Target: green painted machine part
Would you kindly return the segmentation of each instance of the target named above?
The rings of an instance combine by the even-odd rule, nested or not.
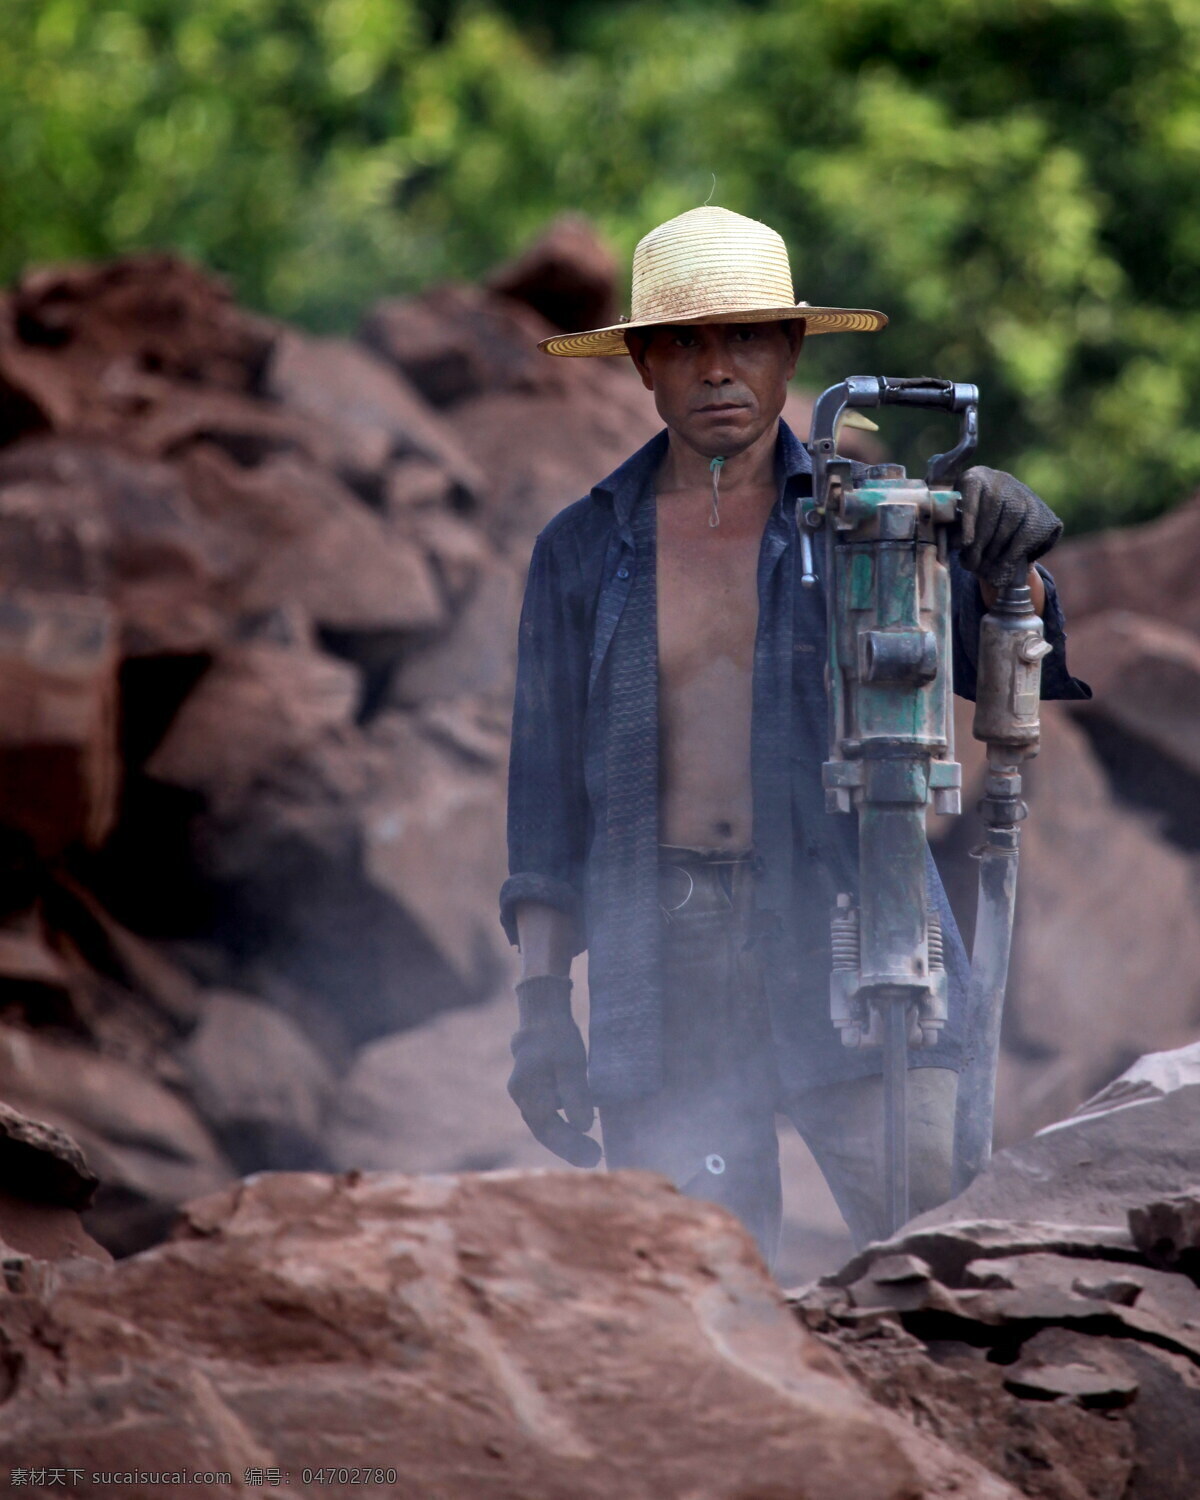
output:
[[[814,408],[809,449],[813,459],[813,494],[796,507],[806,584],[817,584],[813,539],[821,532],[828,633],[829,758],[822,768],[828,812],[858,815],[859,891],[839,894],[832,916],[831,1018],[847,1047],[883,1047],[885,1180],[891,1233],[909,1218],[907,1103],[908,1050],[934,1046],[948,1019],[948,991],[939,916],[929,902],[926,878],[926,810],[961,811],[961,769],[954,756],[953,687],[948,541],[960,498],[952,483],[977,442],[978,389],[943,381],[852,377],[822,394]],[[966,1060],[956,1124],[955,1186],[963,1186],[986,1161],[990,1146],[995,1064],[1010,942],[1020,817],[1020,759],[1037,751],[1040,660],[1047,649],[1026,587],[1007,590],[983,622],[975,735],[989,745],[989,789],[981,807],[990,832],[982,857],[980,910],[968,998]],[[911,479],[898,464],[877,466],[855,481],[854,466],[836,453],[836,433],[844,411],[891,404],[942,410],[962,416],[958,445],[930,460],[924,481]]]

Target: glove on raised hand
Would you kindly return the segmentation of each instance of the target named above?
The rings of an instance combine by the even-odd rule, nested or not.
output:
[[[537,976],[520,981],[516,986],[519,1008],[519,1027],[510,1044],[515,1063],[507,1088],[532,1134],[553,1153],[577,1167],[595,1167],[602,1153],[599,1144],[585,1133],[593,1125],[594,1111],[588,1088],[586,1048],[570,1011],[571,980],[560,976]]]
[[[1034,492],[1008,473],[976,465],[963,474],[958,486],[961,496],[958,542],[962,565],[996,588],[1003,588],[1014,581],[1023,582],[1030,562],[1046,553],[1058,540],[1064,527],[1061,521]]]

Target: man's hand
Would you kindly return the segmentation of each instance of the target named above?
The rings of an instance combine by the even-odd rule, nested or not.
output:
[[[571,979],[552,974],[526,978],[516,985],[521,1021],[511,1043],[515,1064],[507,1088],[533,1135],[552,1152],[577,1167],[594,1167],[600,1161],[601,1147],[585,1133],[593,1125],[594,1111],[588,1088],[586,1048],[570,1011]]]
[[[1010,474],[977,465],[966,471],[958,485],[962,497],[958,539],[963,566],[997,589],[1004,588],[1015,579],[1023,579],[1031,562],[1052,548],[1062,534],[1062,522],[1036,494]]]

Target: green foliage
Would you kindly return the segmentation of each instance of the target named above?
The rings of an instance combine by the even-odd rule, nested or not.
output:
[[[785,0],[719,4],[706,0],[579,0],[556,7],[439,0],[6,0],[0,18],[0,272],[10,278],[28,263],[171,244],[229,274],[247,301],[321,329],[350,326],[370,299],[449,275],[475,275],[522,246],[554,212],[589,212],[626,257],[646,228],[709,198],[770,222],[788,238],[800,298],[881,307],[893,321],[883,336],[836,336],[810,342],[800,372],[811,385],[863,370],[973,378],[983,387],[983,459],[1021,474],[1079,526],[1149,515],[1180,498],[1200,477],[1200,0]],[[911,459],[946,433],[910,432]]]

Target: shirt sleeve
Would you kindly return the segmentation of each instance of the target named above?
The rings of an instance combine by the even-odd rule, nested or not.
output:
[[[977,576],[963,567],[957,551],[952,551],[950,560],[952,597],[954,681],[955,693],[971,701],[976,699],[980,624],[987,610]],[[1086,700],[1092,697],[1091,686],[1070,674],[1067,662],[1065,620],[1052,575],[1039,563],[1034,563],[1045,585],[1046,601],[1043,622],[1045,637],[1053,649],[1042,661],[1041,695],[1042,700]]]
[[[516,909],[523,901],[544,904],[574,919],[573,952],[582,951],[582,887],[588,823],[588,810],[583,765],[583,723],[587,692],[588,659],[579,596],[552,536],[544,534],[534,543],[518,635],[518,662],[509,771],[508,806],[509,875],[500,892],[500,920],[511,943],[517,943]]]

